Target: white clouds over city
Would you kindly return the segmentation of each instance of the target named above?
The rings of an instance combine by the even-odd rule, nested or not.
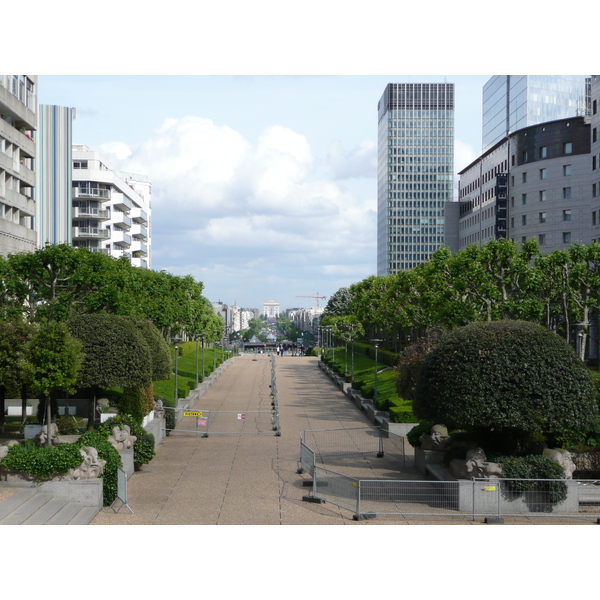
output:
[[[330,295],[349,280],[358,281],[373,273],[375,260],[376,185],[368,198],[360,197],[343,186],[343,180],[354,177],[375,177],[374,163],[376,151],[372,142],[364,142],[346,152],[339,142],[331,142],[328,157],[315,156],[307,137],[291,129],[274,124],[263,129],[255,139],[249,139],[234,129],[197,116],[186,116],[181,118],[167,118],[145,141],[133,146],[117,141],[103,144],[100,150],[117,169],[148,175],[152,183],[153,262],[176,273],[191,274],[205,283],[207,294],[213,301],[218,294],[224,302],[244,301],[243,289],[262,281],[264,300],[279,297],[282,286],[294,285],[298,294],[312,294],[320,284]],[[319,166],[327,163],[333,172],[332,176],[323,175]]]

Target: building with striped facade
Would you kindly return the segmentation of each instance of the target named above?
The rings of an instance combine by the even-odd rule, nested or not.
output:
[[[74,109],[66,107],[40,104],[38,114],[38,130],[36,138],[37,167],[36,172],[36,217],[37,243],[40,248],[48,244],[72,244],[72,126]]]

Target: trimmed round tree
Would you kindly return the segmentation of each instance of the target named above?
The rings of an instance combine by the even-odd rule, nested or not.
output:
[[[91,402],[88,417],[88,428],[93,425],[94,417],[95,399],[100,389],[118,386],[125,388],[133,388],[150,385],[152,378],[152,359],[145,337],[129,318],[111,314],[98,313],[81,315],[70,320],[68,325],[72,335],[81,341],[84,355],[77,383],[79,387],[93,390],[94,402]]]
[[[452,428],[479,427],[501,435],[509,430],[519,430],[525,432],[554,432],[570,429],[588,428],[596,421],[597,409],[593,380],[587,369],[571,347],[559,336],[537,324],[521,321],[475,322],[450,332],[426,358],[419,374],[413,412],[422,419],[442,423]]]

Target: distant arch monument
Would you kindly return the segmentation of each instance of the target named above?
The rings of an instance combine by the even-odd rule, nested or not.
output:
[[[280,315],[280,303],[275,301],[268,301],[263,303],[263,314],[266,316],[267,320],[273,320],[277,319]]]

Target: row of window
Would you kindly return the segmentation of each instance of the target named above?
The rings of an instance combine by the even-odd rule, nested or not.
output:
[[[568,222],[572,220],[572,209],[562,209],[562,222]],[[547,222],[547,212],[538,212],[538,223],[542,224]],[[528,223],[528,215],[524,213],[521,217],[521,226],[526,226]],[[515,227],[515,217],[511,217],[510,222],[511,229]]]
[[[543,159],[548,158],[548,146],[540,146],[537,150],[537,159]],[[564,142],[562,146],[562,150],[564,155],[572,154],[573,150],[573,146],[572,142]],[[525,149],[522,153],[522,162],[525,163],[529,161],[529,151]],[[512,155],[511,160],[512,165],[514,166],[516,162],[516,158],[515,155]]]

